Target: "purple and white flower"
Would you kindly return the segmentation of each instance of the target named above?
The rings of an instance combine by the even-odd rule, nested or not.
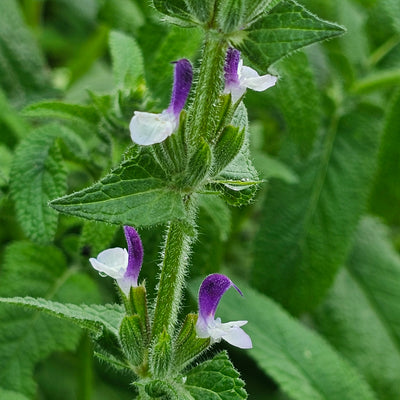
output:
[[[175,63],[173,89],[169,107],[159,114],[135,111],[129,126],[132,140],[137,144],[142,145],[150,145],[164,141],[168,137],[178,128],[180,114],[184,106],[191,88],[193,74],[190,62],[186,59],[181,59]]]
[[[275,85],[278,78],[275,76],[268,74],[260,76],[254,69],[243,65],[243,61],[240,56],[240,51],[230,47],[227,52],[224,69],[225,85],[224,93],[228,94],[230,93],[232,97],[232,102],[235,103],[243,96],[247,88],[257,91],[263,91]]]
[[[128,296],[131,287],[137,287],[138,276],[143,262],[143,249],[141,240],[138,234],[134,228],[129,226],[124,226],[124,231],[128,246],[128,250],[120,248],[119,247],[107,249],[98,254],[97,258],[90,258],[89,260],[94,269],[96,269],[103,276],[109,276],[115,279],[123,292]]]
[[[199,313],[196,325],[196,330],[198,338],[210,338],[212,343],[218,342],[222,339],[237,347],[247,349],[252,347],[252,342],[250,338],[240,327],[246,324],[248,321],[235,321],[222,323],[220,318],[214,318],[217,307],[223,295],[229,288],[233,287],[242,295],[239,289],[227,276],[220,274],[213,274],[206,277],[202,283],[199,290]]]

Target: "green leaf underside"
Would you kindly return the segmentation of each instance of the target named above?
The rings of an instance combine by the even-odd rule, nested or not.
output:
[[[378,165],[378,169],[370,201],[372,211],[377,214],[383,216],[388,223],[392,223],[400,224],[400,190],[400,148],[398,144],[400,127],[400,90],[394,96],[385,116],[385,125],[379,157]]]
[[[58,214],[48,206],[48,202],[55,197],[62,195],[66,189],[66,174],[59,146],[61,140],[68,150],[72,153],[84,156],[87,152],[81,147],[85,144],[74,132],[67,128],[53,123],[34,129],[19,145],[16,150],[10,173],[10,181],[11,193],[16,205],[17,219],[27,236],[38,243],[46,243],[52,240],[57,227]]]
[[[239,47],[253,64],[264,71],[272,64],[281,58],[286,56],[296,50],[317,42],[338,36],[344,33],[344,28],[336,24],[322,20],[312,14],[303,7],[294,1],[287,0],[282,2],[275,7],[265,16],[260,18],[245,31],[247,34]]]
[[[136,84],[138,79],[144,75],[143,57],[140,48],[133,38],[123,33],[115,31],[112,31],[109,36],[109,42],[113,65],[114,78],[117,85],[129,88]]]
[[[271,93],[278,104],[279,110],[283,115],[287,126],[288,134],[288,140],[292,141],[299,149],[299,154],[303,157],[308,156],[313,148],[321,120],[321,96],[315,82],[314,75],[307,57],[303,52],[299,52],[291,57],[280,61],[276,66],[279,71],[279,82]],[[287,101],[292,98],[297,101]]]
[[[317,318],[318,325],[328,340],[362,372],[378,395],[381,400],[391,400],[400,397],[400,383],[398,378],[400,374],[400,258],[389,242],[387,230],[382,224],[371,218],[366,218],[361,221],[358,229],[354,246],[345,268],[339,274],[326,300],[318,311]]]
[[[51,242],[57,227],[57,213],[48,207],[48,200],[61,195],[66,190],[66,172],[64,168],[59,146],[55,139],[66,129],[53,126],[52,128],[46,127],[40,128],[31,133],[17,148],[10,173],[11,192],[16,204],[17,219],[27,236],[36,241],[42,243]]]
[[[247,354],[257,362],[260,368],[277,382],[285,393],[295,400],[371,400],[375,399],[369,387],[352,367],[321,337],[303,326],[278,305],[271,300],[252,289],[244,283],[235,278],[234,281],[243,292],[244,297],[239,296],[233,289],[227,292],[219,305],[216,316],[221,317],[222,322],[241,320],[249,320],[243,329],[250,335],[253,343],[253,349],[245,350]],[[195,281],[190,287],[192,295],[196,296],[200,281]]]
[[[206,361],[189,371],[185,384],[185,389],[188,390],[195,400],[223,400],[246,399],[247,394],[244,388],[244,382],[239,378],[239,374],[234,368],[228,357],[226,351],[216,354],[213,359]]]
[[[297,163],[295,170],[299,177],[299,183],[290,185],[271,179],[269,195],[264,202],[264,210],[255,244],[255,255],[252,274],[252,281],[256,287],[284,304],[295,314],[315,307],[332,283],[337,270],[344,261],[360,216],[365,207],[366,199],[372,179],[379,138],[380,127],[378,123],[380,115],[374,108],[360,107],[341,118],[336,129],[334,125],[325,136],[308,161]],[[296,156],[290,146],[285,158],[292,163]]]
[[[18,4],[15,0],[2,0],[0,3],[0,85],[5,91],[10,99],[19,104],[26,103],[27,99],[42,97],[43,93],[49,92],[50,83],[48,74],[45,67],[44,57],[27,27],[26,27],[19,9]]]
[[[169,17],[171,17],[167,20],[173,23],[188,25],[192,25],[194,21],[188,10],[184,0],[153,0],[153,4],[156,9],[160,12]]]
[[[27,117],[38,118],[56,118],[68,120],[76,120],[85,122],[91,125],[96,125],[99,121],[99,117],[96,109],[92,106],[64,103],[56,101],[46,101],[30,105],[23,110],[22,114]]]
[[[85,218],[117,224],[128,224],[136,226],[146,226],[170,221],[184,216],[184,209],[181,194],[166,187],[162,172],[147,155],[145,161],[140,154],[139,157],[124,162],[99,182],[88,188],[52,201],[49,205],[61,212],[78,216]]]
[[[33,372],[36,363],[46,358],[54,351],[71,351],[75,349],[79,341],[81,334],[80,330],[69,322],[56,319],[42,313],[15,307],[2,303],[0,307],[0,358],[7,368],[0,368],[0,387],[5,390],[15,391],[31,397],[35,392],[35,384],[33,380]],[[0,296],[6,297],[26,295],[51,299],[61,302],[73,302],[82,303],[83,301],[98,302],[99,296],[93,282],[75,269],[68,269],[63,255],[59,250],[51,246],[38,246],[28,242],[15,242],[6,248],[0,279]]]
[[[84,305],[67,304],[50,301],[42,298],[23,297],[6,298],[0,297],[0,302],[10,304],[21,306],[29,308],[46,313],[55,317],[68,320],[78,325],[79,327],[87,329],[93,332],[96,338],[101,336],[105,328],[117,336],[120,323],[124,315],[122,308],[118,305]]]

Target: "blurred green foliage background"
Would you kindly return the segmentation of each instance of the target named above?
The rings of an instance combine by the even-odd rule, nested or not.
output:
[[[192,256],[191,279],[220,270],[238,278],[249,294],[242,299],[229,298],[221,307],[221,314],[236,320],[238,309],[249,322],[249,333],[259,346],[248,352],[229,348],[229,354],[244,379],[251,399],[344,399],[333,383],[347,375],[349,387],[366,387],[366,398],[392,400],[400,398],[400,105],[400,4],[398,0],[301,0],[301,4],[320,17],[344,25],[348,32],[340,38],[308,47],[271,66],[270,72],[280,75],[277,86],[263,93],[249,92],[244,100],[249,113],[252,159],[264,182],[251,206],[236,208],[228,206],[218,198],[204,201],[198,218],[199,234]],[[168,104],[172,79],[172,61],[186,57],[198,67],[202,35],[197,29],[188,30],[163,23],[146,0],[0,0],[0,295],[43,297],[77,304],[116,301],[111,281],[99,278],[90,267],[87,258],[108,247],[125,245],[120,227],[60,215],[46,206],[49,200],[91,185],[118,164],[131,142],[127,126],[134,110],[161,111]],[[134,396],[128,378],[106,368],[92,356],[92,345],[87,334],[74,327],[34,313],[0,305],[0,400],[53,399],[129,399]],[[140,230],[146,252],[142,273],[151,297],[154,293],[163,227]],[[136,47],[120,48],[121,36],[135,38]],[[127,52],[126,65],[116,65],[114,53]],[[184,313],[198,308],[188,291]],[[122,68],[129,71],[123,82],[118,71]],[[349,388],[348,399],[356,398]]]

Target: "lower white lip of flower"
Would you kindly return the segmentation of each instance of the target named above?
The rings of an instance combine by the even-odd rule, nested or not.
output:
[[[137,144],[142,145],[150,145],[162,142],[176,130],[177,126],[177,119],[173,113],[164,110],[163,112],[159,114],[135,111],[129,126],[132,140]]]
[[[224,323],[222,323],[220,318],[214,319],[216,320],[210,318],[208,321],[197,320],[199,321],[196,325],[196,330],[198,337],[203,338],[210,337],[212,343],[218,343],[223,339],[229,343],[237,347],[244,348],[252,348],[252,343],[250,338],[240,327],[246,324],[249,321],[235,321]]]
[[[94,269],[96,269],[100,274],[107,275],[115,279],[119,279],[123,278],[127,268],[129,259],[127,250],[118,247],[116,248],[107,249],[103,251],[95,258],[90,258],[89,260]]]

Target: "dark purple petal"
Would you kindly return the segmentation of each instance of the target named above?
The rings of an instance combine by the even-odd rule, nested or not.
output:
[[[240,51],[236,49],[232,48],[228,48],[227,54],[226,56],[224,69],[225,73],[225,86],[237,85],[239,84],[238,69],[240,58]]]
[[[124,226],[124,231],[127,242],[128,248],[128,264],[127,269],[125,273],[124,278],[128,278],[133,281],[137,286],[137,281],[140,270],[142,265],[143,259],[143,250],[142,243],[140,237],[137,232],[133,227],[128,226]]]
[[[178,117],[184,106],[191,88],[193,74],[192,69],[191,63],[186,59],[181,59],[175,62],[174,76],[174,80],[172,93],[171,100],[168,110],[173,112],[176,117]]]
[[[239,290],[227,276],[220,274],[213,274],[206,277],[202,283],[199,290],[199,315],[202,320],[206,320],[210,317],[214,318],[215,313],[220,300],[224,293],[231,287],[233,287],[242,295],[241,291]]]

